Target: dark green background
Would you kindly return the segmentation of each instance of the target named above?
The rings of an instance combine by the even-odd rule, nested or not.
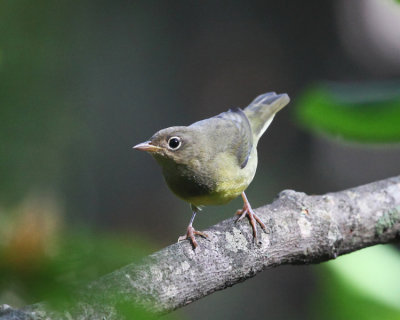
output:
[[[0,2],[0,207],[7,218],[27,196],[45,194],[57,199],[70,228],[85,224],[88,228],[132,236],[132,250],[149,253],[173,242],[183,233],[190,218],[189,206],[173,196],[166,186],[155,161],[148,155],[132,150],[132,146],[147,139],[157,130],[174,125],[186,125],[234,107],[244,107],[258,94],[269,91],[287,92],[293,102],[279,114],[259,144],[259,165],[257,175],[247,194],[254,207],[270,202],[280,190],[289,188],[315,194],[338,190],[399,174],[400,151],[398,146],[386,143],[399,140],[399,122],[398,97],[392,95],[388,98],[395,111],[389,118],[391,125],[374,122],[374,115],[381,113],[381,99],[365,112],[361,109],[356,110],[357,126],[352,112],[343,115],[336,112],[345,106],[340,99],[332,99],[331,94],[338,85],[353,90],[355,83],[367,83],[377,89],[391,87],[400,76],[400,61],[394,61],[390,68],[384,54],[377,56],[373,45],[361,49],[350,46],[344,35],[358,29],[360,39],[371,39],[361,27],[364,9],[361,3],[349,5],[347,1],[232,1],[228,2],[198,1],[17,1],[5,0]],[[268,271],[235,287],[208,297],[183,309],[178,316],[189,319],[260,319],[307,319],[318,310],[317,319],[329,313],[329,304],[319,303],[319,307],[314,307],[317,295],[333,294],[324,289],[335,284],[321,279],[330,278],[331,269],[305,266],[280,268]],[[236,200],[227,206],[205,208],[195,221],[195,226],[200,230],[232,215],[242,204]],[[124,247],[114,266],[131,260]],[[359,301],[348,298],[349,308],[357,308]],[[360,61],[371,50],[371,64]],[[9,274],[4,270],[0,277],[7,278]],[[329,104],[329,112],[319,107]],[[337,295],[344,291],[338,286]]]

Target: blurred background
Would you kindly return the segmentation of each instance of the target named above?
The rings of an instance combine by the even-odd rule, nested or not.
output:
[[[0,256],[0,302],[20,306],[41,300],[54,294],[54,281],[67,289],[84,275],[64,277],[67,264],[75,271],[95,261],[97,266],[85,271],[89,280],[173,243],[186,229],[191,213],[188,205],[174,196],[167,188],[157,164],[149,155],[132,150],[132,146],[147,139],[159,129],[175,125],[187,125],[235,107],[244,107],[257,95],[268,91],[287,92],[293,101],[279,113],[259,144],[259,164],[257,174],[247,193],[254,208],[271,202],[279,191],[290,188],[312,194],[336,191],[400,174],[400,3],[394,0],[334,1],[232,1],[228,2],[196,1],[50,1],[2,0],[0,4]],[[243,283],[200,300],[170,315],[175,319],[260,319],[296,319],[325,318],[400,319],[400,286],[399,253],[395,247],[383,246],[316,266],[282,267],[266,271]],[[195,228],[201,230],[231,216],[242,205],[238,199],[226,206],[205,208],[196,218]],[[394,277],[385,280],[378,277],[392,272]],[[355,277],[362,269],[364,277]]]

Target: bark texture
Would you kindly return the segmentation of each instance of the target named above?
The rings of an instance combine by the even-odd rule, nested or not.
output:
[[[123,301],[129,304],[135,303],[157,312],[162,313],[179,308],[214,292],[231,286],[255,275],[265,269],[285,264],[303,264],[316,263],[335,258],[340,255],[376,244],[398,241],[400,237],[400,176],[346,190],[318,196],[290,190],[282,191],[273,203],[255,210],[267,227],[267,232],[258,232],[258,243],[254,243],[250,226],[246,219],[236,224],[233,217],[205,230],[209,239],[198,239],[199,247],[195,252],[188,241],[177,243],[147,257],[139,264],[129,265],[106,276],[89,285],[81,294],[81,302],[75,309],[57,317],[47,311],[42,304],[28,308],[24,312],[5,307],[0,313],[0,319],[73,319],[118,319],[115,306]],[[97,293],[113,292],[114,299]]]

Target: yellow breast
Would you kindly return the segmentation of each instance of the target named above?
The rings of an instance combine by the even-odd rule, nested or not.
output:
[[[232,200],[241,194],[246,189],[253,179],[257,168],[257,152],[254,147],[246,166],[242,170],[237,164],[237,159],[230,155],[224,154],[220,154],[213,160],[212,164],[215,169],[214,178],[216,182],[216,188],[213,193],[191,198],[186,200],[197,206],[216,205],[224,204]]]

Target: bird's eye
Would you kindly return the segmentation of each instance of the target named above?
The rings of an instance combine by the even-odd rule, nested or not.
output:
[[[168,144],[169,149],[173,150],[177,150],[181,145],[181,139],[178,137],[175,136],[170,138],[169,137]]]

